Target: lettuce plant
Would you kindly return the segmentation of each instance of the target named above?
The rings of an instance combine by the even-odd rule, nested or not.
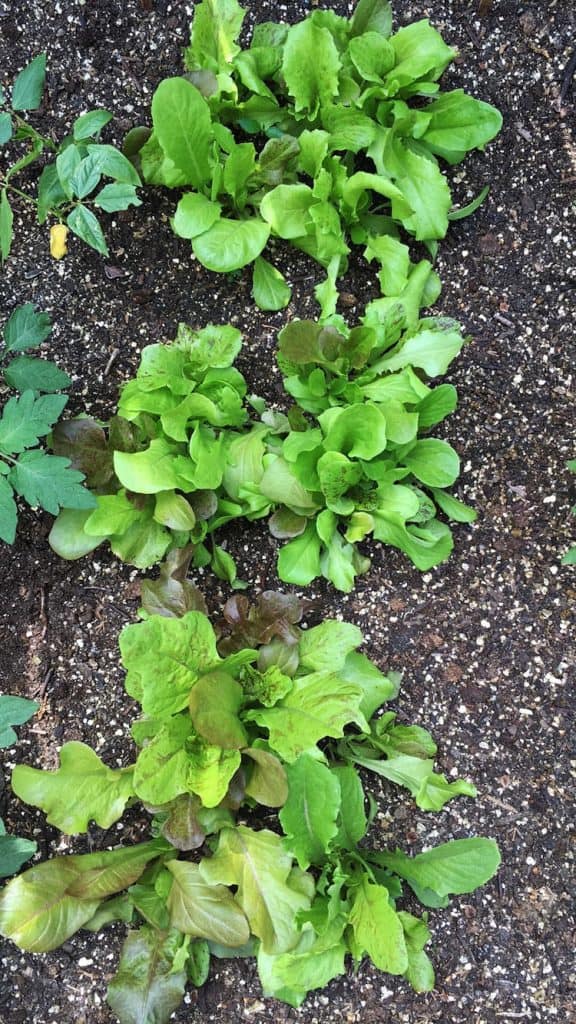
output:
[[[58,259],[66,254],[66,236],[70,230],[92,248],[105,255],[109,252],[96,212],[112,213],[141,204],[135,191],[141,179],[131,162],[116,147],[100,142],[101,131],[112,118],[112,113],[101,109],[88,111],[74,121],[71,134],[58,143],[39,133],[24,115],[40,108],[45,83],[46,57],[44,53],[35,57],[16,77],[9,98],[0,86],[0,147],[24,144],[24,152],[0,171],[0,261],[7,260],[13,241],[13,212],[10,199],[20,200],[34,207],[38,223],[42,226],[50,216],[55,219],[50,235],[52,256]],[[40,161],[47,152],[54,160],[44,165],[38,183],[36,197],[15,183],[20,172],[27,167]],[[111,179],[103,186],[102,179]]]
[[[450,217],[460,217],[474,210],[486,193],[465,210],[453,211],[451,192],[437,160],[458,164],[472,148],[482,148],[501,128],[499,111],[457,89],[443,94],[437,81],[457,54],[425,19],[392,33],[392,15],[389,0],[360,0],[350,20],[327,10],[316,10],[294,26],[269,22],[256,26],[247,49],[237,43],[246,11],[234,0],[206,0],[196,5],[185,61],[186,74],[161,81],[152,99],[152,132],[135,128],[126,141],[125,151],[136,159],[146,183],[184,190],[173,219],[174,232],[190,241],[196,258],[210,270],[226,273],[253,263],[253,296],[262,309],[283,309],[291,293],[281,273],[262,255],[270,238],[282,238],[305,252],[337,276],[345,267],[351,244],[370,244],[385,269],[389,243],[403,232],[435,251],[436,241],[446,234]]]
[[[277,504],[269,526],[275,537],[290,540],[279,553],[279,576],[285,581],[304,586],[321,573],[340,590],[351,591],[356,574],[364,571],[370,563],[355,546],[368,535],[400,549],[423,571],[446,559],[454,546],[450,528],[436,516],[440,511],[449,520],[472,522],[476,513],[447,492],[460,473],[460,457],[446,441],[429,436],[429,431],[454,410],[458,399],[453,385],[428,386],[421,377],[434,378],[444,373],[465,342],[457,323],[443,318],[419,318],[418,309],[427,302],[424,294],[433,276],[429,263],[424,261],[409,271],[400,296],[372,301],[358,325],[350,329],[341,317],[333,316],[320,321],[293,321],[280,334],[278,360],[285,379],[285,387],[297,403],[289,414],[292,429],[272,446],[259,490]]]
[[[25,499],[33,507],[40,507],[56,515],[61,508],[88,509],[96,504],[91,492],[81,486],[84,476],[71,466],[68,459],[48,454],[40,445],[40,439],[49,434],[68,401],[67,396],[55,393],[70,384],[70,378],[51,361],[22,354],[37,347],[50,335],[51,323],[47,314],[37,312],[31,302],[15,309],[3,328],[3,344],[0,348],[0,374],[6,386],[20,393],[6,400],[0,413],[0,540],[11,543],[15,540],[18,512],[15,495]]]
[[[35,701],[11,695],[0,695],[0,749],[12,746],[16,742],[17,737],[13,727],[24,723],[30,719],[39,706]],[[0,878],[4,878],[16,873],[25,862],[36,852],[37,844],[33,841],[17,836],[7,834],[2,818],[0,816]],[[0,766],[0,797],[2,797],[4,782],[2,770]]]
[[[60,424],[53,434],[55,452],[69,457],[77,468],[81,468],[97,495],[97,507],[91,512],[64,512],[57,520],[50,537],[51,546],[64,557],[73,558],[88,553],[106,539],[120,559],[143,569],[161,561],[166,553],[193,543],[196,566],[211,562],[218,573],[230,572],[227,554],[215,544],[209,551],[203,541],[225,522],[238,517],[252,519],[266,513],[270,503],[257,492],[255,474],[269,427],[249,421],[245,379],[232,364],[241,346],[241,333],[233,327],[211,325],[196,332],[181,324],[175,343],[146,346],[137,374],[122,390],[117,415],[105,429],[93,420],[83,418]],[[253,481],[240,493],[237,477]]]
[[[288,541],[279,554],[278,569],[281,580],[303,586],[321,574],[342,591],[351,591],[356,576],[371,564],[355,545],[370,536],[402,550],[423,571],[449,557],[453,544],[451,529],[437,517],[470,523],[475,513],[447,492],[459,475],[459,457],[446,441],[429,436],[429,431],[456,408],[457,396],[453,385],[430,386],[421,378],[441,376],[465,343],[457,323],[443,318],[419,318],[419,311],[437,295],[438,281],[427,260],[412,266],[405,247],[396,242],[396,260],[389,263],[399,294],[372,301],[358,325],[350,328],[341,316],[329,312],[333,305],[330,293],[323,296],[325,317],[319,321],[293,321],[280,334],[278,356],[286,391],[296,401],[288,416],[266,409],[265,403],[253,396],[246,400],[247,383],[232,365],[242,340],[235,328],[210,326],[195,332],[181,325],[175,343],[145,348],[136,378],[126,385],[108,430],[84,418],[59,425],[53,433],[54,449],[83,471],[98,497],[95,511],[60,513],[49,540],[56,552],[69,559],[87,553],[107,538],[118,557],[143,569],[161,560],[166,553],[192,544],[194,566],[210,564],[219,576],[240,587],[232,557],[214,542],[213,533],[230,520],[270,517],[270,529],[275,538]]]
[[[107,829],[120,818],[127,803],[141,802],[152,817],[152,839],[134,846],[85,855],[59,856],[35,867],[10,883],[0,895],[0,931],[24,949],[41,953],[56,948],[82,927],[95,931],[114,919],[131,925],[107,999],[122,1023],[163,1024],[181,1001],[187,980],[202,985],[212,957],[255,956],[264,993],[298,1007],[309,993],[344,972],[347,956],[358,962],[367,954],[380,970],[404,977],[419,992],[432,988],[435,974],[424,948],[430,937],[427,918],[399,908],[405,884],[425,907],[446,907],[449,895],[471,892],[496,872],[500,855],[492,839],[470,838],[447,843],[411,857],[397,849],[373,848],[365,842],[375,805],[367,801],[358,767],[408,789],[421,809],[438,810],[458,795],[475,796],[474,786],[462,780],[450,782],[434,771],[435,743],[423,728],[397,724],[395,713],[376,714],[380,705],[397,695],[398,679],[383,674],[358,648],[363,634],[352,624],[328,620],[306,631],[299,627],[303,607],[295,597],[266,592],[253,607],[240,595],[225,606],[223,627],[217,634],[202,611],[189,611],[181,617],[144,613],[146,621],[124,628],[120,640],[127,690],[143,711],[131,730],[139,752],[133,765],[108,768],[90,748],[76,741],[63,745],[58,770],[47,772],[19,765],[13,773],[13,791],[45,812],[49,822],[67,834],[86,833],[90,820]]]

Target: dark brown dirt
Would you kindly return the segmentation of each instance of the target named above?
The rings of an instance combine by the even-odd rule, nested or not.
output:
[[[449,81],[501,106],[506,121],[501,139],[454,171],[454,190],[459,203],[490,182],[490,198],[472,219],[454,224],[441,250],[442,312],[460,318],[474,339],[449,378],[459,387],[461,405],[444,430],[464,460],[459,492],[480,511],[477,525],[456,528],[456,549],[449,563],[423,576],[390,549],[376,549],[372,568],[349,598],[320,585],[311,588],[325,615],[338,613],[360,625],[375,661],[405,673],[398,713],[431,729],[439,744],[441,769],[475,779],[480,798],[457,801],[440,815],[426,816],[382,789],[376,839],[414,850],[455,837],[483,834],[498,838],[504,863],[495,883],[431,916],[437,990],[423,997],[367,966],[311,996],[299,1012],[263,998],[251,963],[217,963],[204,990],[191,992],[175,1021],[265,1021],[476,1024],[573,1019],[573,866],[570,758],[576,576],[559,562],[573,535],[571,478],[564,464],[574,453],[574,233],[576,84],[561,91],[576,41],[576,10],[565,0],[518,2],[511,0],[395,0],[399,23],[426,15],[462,53]],[[256,314],[250,301],[248,276],[217,278],[190,261],[188,245],[170,231],[171,198],[147,193],[142,208],[108,220],[109,261],[74,242],[64,263],[50,261],[46,233],[20,211],[15,248],[0,283],[2,313],[28,300],[51,313],[55,326],[49,353],[74,377],[69,409],[109,417],[121,382],[134,371],[142,345],[174,335],[177,323],[235,322],[247,332],[242,367],[254,391],[275,399],[274,334],[290,315],[313,315],[314,266],[303,257],[285,260],[294,288],[292,307],[280,314]],[[78,563],[64,564],[46,546],[49,518],[24,510],[15,546],[0,548],[0,690],[42,698],[42,709],[4,760],[54,767],[58,748],[66,739],[86,740],[108,763],[128,763],[133,749],[127,733],[132,707],[123,693],[116,634],[137,609],[133,571],[102,550]],[[193,5],[156,0],[32,2],[0,3],[0,80],[4,83],[38,51],[48,50],[49,88],[40,121],[58,136],[87,107],[104,106],[116,113],[112,139],[142,119],[159,78],[177,71]],[[1,1024],[113,1024],[104,999],[123,936],[115,927],[97,937],[82,932],[54,954],[34,957],[2,944]],[[132,837],[143,825],[136,815],[107,832],[72,841],[63,839],[30,809],[9,798],[7,826],[38,840],[41,854],[98,848]],[[227,537],[243,577],[259,588],[277,586],[273,546],[263,527],[250,526]],[[358,261],[342,287],[361,303],[376,292],[376,281]],[[298,19],[307,6],[253,3],[255,17]],[[209,605],[215,612],[228,595],[206,578]],[[112,281],[107,266],[122,271]]]

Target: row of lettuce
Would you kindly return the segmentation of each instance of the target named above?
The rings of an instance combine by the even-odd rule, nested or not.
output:
[[[234,0],[204,0],[196,6],[182,73],[162,81],[151,99],[151,127],[134,127],[120,151],[100,138],[112,115],[101,109],[83,114],[60,144],[40,134],[27,116],[42,104],[46,60],[41,54],[16,78],[10,96],[0,91],[0,145],[24,148],[0,175],[0,256],[8,259],[15,234],[11,202],[21,200],[31,166],[43,165],[36,192],[27,195],[41,225],[51,221],[51,252],[62,259],[70,231],[105,256],[109,250],[98,216],[140,205],[137,189],[143,184],[178,191],[171,225],[205,269],[226,275],[252,266],[252,296],[261,310],[282,310],[293,293],[270,253],[292,245],[324,267],[317,320],[292,319],[280,330],[276,354],[283,394],[274,404],[257,395],[235,365],[244,339],[232,325],[180,326],[175,341],[144,347],[136,375],[123,386],[116,413],[105,423],[82,414],[62,421],[67,375],[33,353],[48,339],[51,321],[29,303],[14,311],[4,328],[1,368],[11,396],[0,415],[0,539],[14,541],[20,500],[56,515],[49,544],[63,558],[80,558],[107,542],[118,559],[144,570],[160,564],[159,578],[142,580],[140,622],[124,628],[119,641],[128,694],[140,709],[131,729],[137,752],[132,765],[110,767],[84,742],[65,742],[54,772],[18,765],[12,775],[12,791],[67,837],[114,827],[130,807],[141,809],[141,842],[97,853],[57,856],[14,877],[0,894],[0,932],[25,950],[44,954],[83,929],[95,932],[118,920],[130,926],[107,1000],[122,1024],[163,1024],[179,1006],[187,984],[203,985],[213,957],[255,957],[264,993],[295,1006],[364,957],[423,993],[434,985],[434,971],[425,949],[430,937],[428,909],[446,908],[450,896],[471,892],[495,875],[501,856],[491,839],[462,838],[410,856],[368,832],[379,807],[365,780],[376,777],[387,802],[390,784],[403,788],[422,812],[437,812],[456,797],[477,795],[472,783],[435,772],[436,745],[425,728],[401,724],[385,704],[397,698],[399,681],[358,651],[364,637],[354,624],[329,619],[303,629],[306,604],[296,596],[266,591],[253,604],[236,593],[213,626],[202,595],[186,573],[207,566],[237,589],[244,587],[226,544],[226,525],[268,519],[282,581],[303,588],[321,576],[350,593],[378,543],[400,549],[420,571],[446,560],[454,546],[450,523],[472,523],[475,513],[449,491],[460,476],[460,459],[449,443],[433,433],[457,407],[455,387],[440,381],[466,342],[457,322],[425,313],[441,292],[432,261],[451,220],[472,214],[488,191],[457,210],[439,160],[455,164],[498,134],[499,111],[457,89],[442,93],[438,80],[457,54],[425,20],[393,31],[389,0],[360,0],[350,19],[319,8],[293,26],[268,21],[241,35],[247,12]],[[356,246],[375,268],[381,292],[351,325],[338,310],[338,283]],[[0,697],[0,746],[10,746],[37,705],[15,697]],[[30,841],[7,835],[0,821],[2,874],[14,874],[35,850]],[[425,909],[419,916],[400,907],[406,886]]]

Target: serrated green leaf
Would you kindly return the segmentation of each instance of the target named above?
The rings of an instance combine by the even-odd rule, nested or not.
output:
[[[384,451],[387,445],[386,418],[380,407],[373,403],[364,403],[352,404],[342,408],[332,408],[320,415],[319,420],[325,433],[323,444],[326,451],[335,451],[353,458],[370,460]]]
[[[398,915],[403,927],[408,957],[408,967],[405,976],[416,992],[430,991],[434,988],[435,978],[433,966],[424,950],[424,946],[430,939],[430,933],[426,921],[401,910]]]
[[[402,28],[390,38],[396,54],[396,64],[388,77],[391,85],[394,84],[398,88],[409,86],[419,79],[435,81],[457,54],[456,49],[447,46],[440,35],[430,24],[428,20],[423,19]]]
[[[104,537],[114,535],[122,535],[136,522],[140,519],[141,511],[129,499],[124,491],[120,490],[116,494],[96,496],[97,506],[84,522],[83,527],[85,533],[90,537]]]
[[[56,516],[61,508],[86,509],[93,508],[96,502],[92,493],[82,486],[83,474],[70,468],[68,459],[47,455],[44,451],[34,450],[22,453],[10,472],[9,479],[15,490],[33,507],[40,507]]]
[[[110,539],[110,545],[112,552],[123,561],[140,569],[146,569],[161,561],[170,546],[172,539],[168,530],[156,522],[153,517],[153,509],[148,505],[140,513],[138,519],[127,528],[123,534],[113,535]]]
[[[359,0],[354,11],[350,32],[353,37],[360,36],[367,32],[377,32],[386,37],[390,34],[392,26],[392,10],[389,0]]]
[[[127,490],[140,494],[154,494],[162,491],[179,489],[183,482],[175,467],[179,449],[161,436],[152,440],[148,448],[139,452],[114,451],[114,469],[120,482]]]
[[[12,776],[12,788],[15,794],[25,802],[38,807],[46,813],[48,822],[67,834],[76,834],[88,831],[90,821],[94,821],[100,828],[108,828],[121,817],[128,801],[133,794],[132,768],[116,770],[105,765],[92,749],[83,743],[72,741],[62,747],[60,753],[60,767],[53,771],[43,771],[24,765],[17,765]]]
[[[196,739],[194,749],[191,753],[187,776],[187,784],[190,791],[197,794],[206,808],[215,808],[223,801],[227,794],[231,783],[241,764],[241,757],[240,752],[234,749],[224,749],[218,746],[203,743]]]
[[[349,654],[362,644],[363,638],[361,630],[356,626],[350,623],[333,620],[326,620],[321,624],[303,632],[299,643],[300,661],[303,668],[312,671],[338,671],[343,668]]]
[[[44,87],[46,67],[46,54],[42,53],[36,56],[17,76],[13,84],[11,105],[15,111],[34,110],[40,106]]]
[[[361,79],[366,82],[381,83],[385,75],[393,68],[395,61],[395,54],[392,45],[378,32],[370,30],[357,37],[352,38],[349,45],[349,56]]]
[[[450,189],[434,158],[421,155],[399,142],[397,146],[398,175],[395,182],[412,210],[411,214],[406,214],[397,200],[392,199],[392,210],[408,231],[418,240],[439,239],[445,237],[448,227],[448,213],[452,205]]]
[[[37,398],[32,390],[26,390],[22,395],[10,398],[4,407],[0,421],[0,451],[10,454],[23,452],[37,444],[39,439],[49,433],[51,427],[62,411],[68,400],[66,395],[48,395]],[[46,457],[43,453],[34,453]]]
[[[26,303],[13,311],[4,327],[3,332],[6,352],[19,351],[38,347],[50,334],[52,326],[49,314],[37,312],[33,303]]]
[[[283,50],[282,65],[282,72],[289,94],[294,100],[296,114],[306,112],[310,119],[315,119],[320,107],[329,105],[338,92],[338,77],[341,65],[337,47],[329,30],[321,27],[311,18],[308,18],[289,28]]]
[[[71,378],[50,361],[22,355],[12,360],[4,371],[4,378],[10,387],[20,392],[30,389],[38,392],[53,393],[67,387],[71,384]]]
[[[246,13],[236,0],[205,0],[195,5],[194,18],[191,27],[190,44],[185,51],[186,66],[189,70],[208,68],[214,72],[226,71],[240,49],[237,40]]]
[[[265,710],[254,709],[245,713],[244,718],[248,721],[255,721],[261,726],[269,730],[269,746],[290,764],[301,754],[311,749],[324,737],[342,737],[345,725],[354,722],[362,729],[368,726],[358,709],[363,695],[361,689],[353,684],[343,681],[337,674],[324,671],[310,674],[293,680],[293,687],[289,694],[273,707]]]
[[[190,761],[185,745],[191,736],[192,728],[189,718],[179,715],[168,720],[155,734],[138,756],[134,773],[134,789],[139,798],[152,806],[160,806],[168,803],[190,791],[189,779]]]
[[[258,951],[258,970],[264,995],[273,997],[298,1008],[312,989],[324,988],[333,978],[345,973],[345,956],[347,949],[345,942],[335,937],[331,940],[323,937],[316,939],[312,930],[308,929],[302,936],[297,946],[287,953],[271,956],[264,953],[261,947]]]
[[[384,703],[395,698],[398,692],[398,681],[400,676],[396,673],[383,674],[373,662],[365,655],[352,650],[347,657],[343,666],[340,670],[342,677],[361,687],[363,694],[360,710],[365,715],[366,719],[370,719],[376,710]]]

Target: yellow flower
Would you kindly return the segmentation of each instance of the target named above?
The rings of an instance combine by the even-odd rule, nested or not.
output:
[[[57,260],[61,259],[67,254],[67,238],[69,230],[66,225],[59,223],[52,226],[50,230],[50,253],[53,258]]]

